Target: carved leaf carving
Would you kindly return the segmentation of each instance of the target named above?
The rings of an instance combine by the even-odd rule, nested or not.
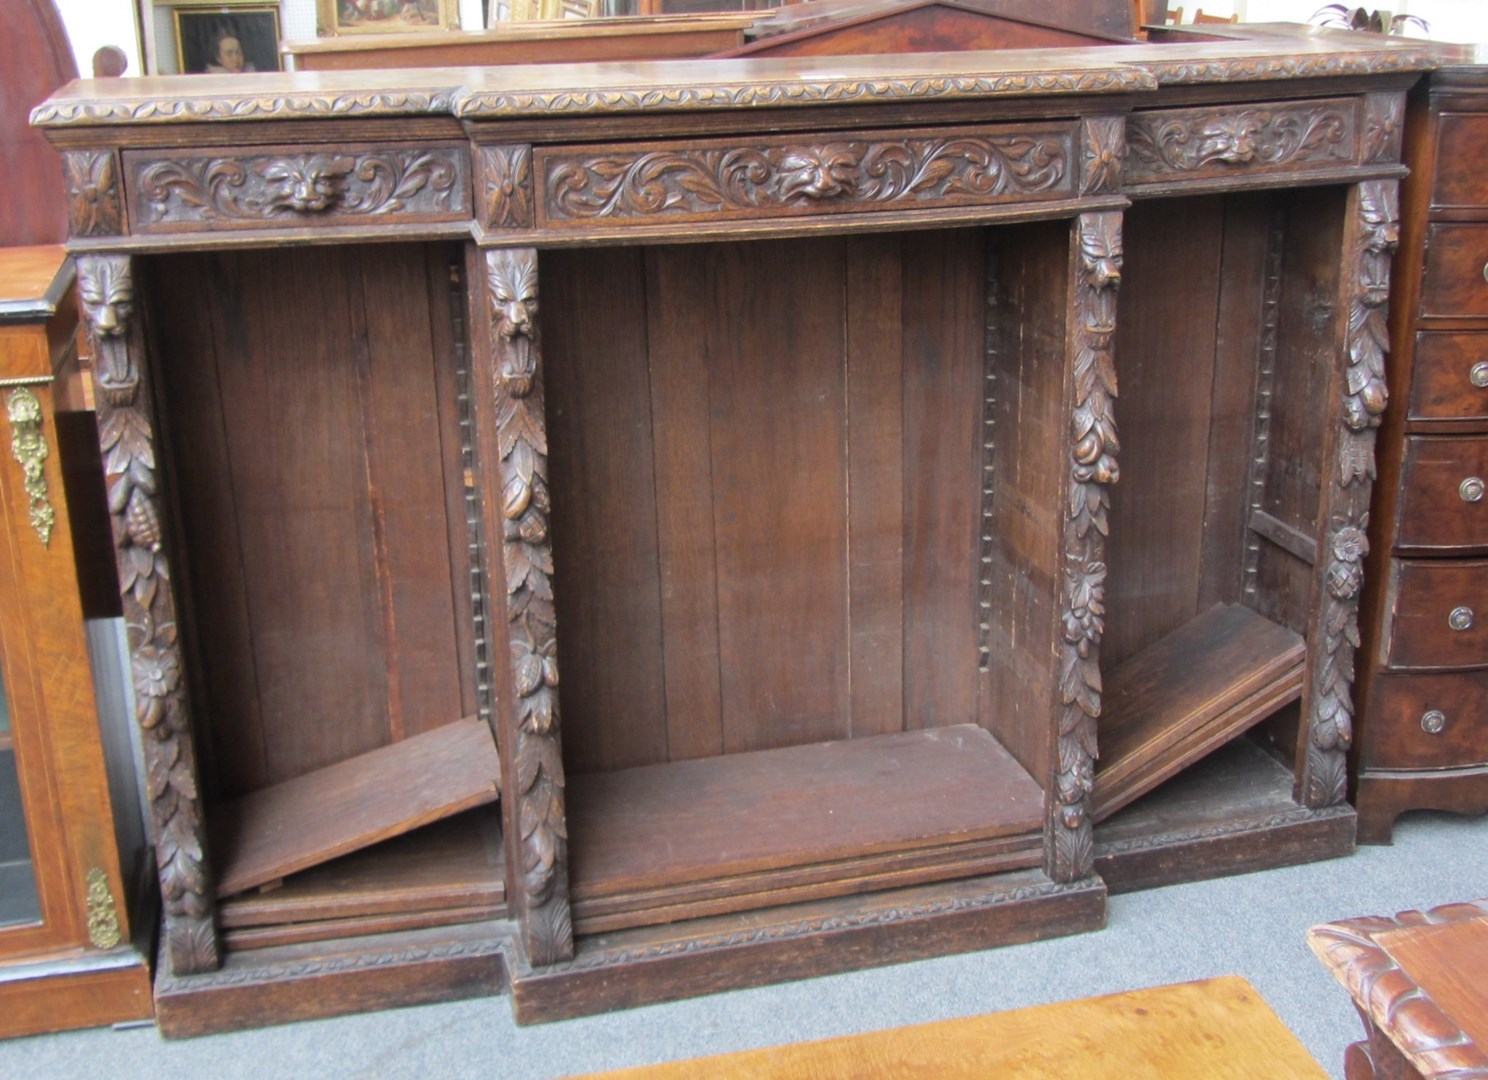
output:
[[[534,223],[534,205],[532,161],[532,151],[530,145],[483,147],[481,151],[485,186],[484,223],[487,228],[531,228]]]
[[[995,135],[874,142],[847,141],[807,145],[717,149],[697,148],[594,157],[557,156],[546,159],[548,218],[555,220],[702,214],[736,210],[810,209],[830,200],[850,205],[973,201],[1013,194],[1023,196],[1070,191],[1070,138],[1066,132],[1037,135]]]
[[[82,255],[78,261],[79,291],[96,358],[98,422],[131,663],[137,723],[140,728],[165,921],[165,947],[173,972],[190,973],[214,970],[219,961],[205,844],[205,827],[197,779],[169,565],[163,550],[149,395],[143,390],[131,271],[128,257]]]
[[[1170,173],[1192,173],[1218,169],[1352,163],[1354,154],[1353,105],[1300,105],[1223,111],[1207,109],[1137,113],[1131,118],[1126,132],[1134,181],[1153,180]]]
[[[99,151],[68,151],[63,154],[64,179],[68,203],[69,222],[72,235],[80,237],[91,236],[118,235],[123,232],[123,224],[115,158],[111,150]]]

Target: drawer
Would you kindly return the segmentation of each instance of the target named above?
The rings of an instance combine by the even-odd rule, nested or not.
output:
[[[1402,547],[1445,549],[1488,546],[1488,435],[1463,437],[1415,436],[1406,438],[1395,543]]]
[[[1433,206],[1444,208],[1488,206],[1488,177],[1480,166],[1488,157],[1488,115],[1467,113],[1446,113],[1441,116],[1438,137],[1437,171],[1432,196]]]
[[[540,229],[591,229],[603,223],[656,226],[854,212],[918,210],[1074,198],[1078,193],[1077,124],[1072,121],[1048,125],[1007,125],[912,132],[892,131],[762,138],[741,145],[737,140],[639,143],[597,151],[591,147],[556,146],[533,149]]]
[[[195,152],[125,151],[124,160],[126,194],[132,233],[139,235],[225,230],[293,229],[326,224],[349,225],[373,222],[423,224],[463,221],[470,216],[472,197],[468,149],[462,142],[406,148],[379,144],[337,146],[307,152],[303,146],[274,146]]]
[[[1488,561],[1478,560],[1428,561],[1392,560],[1387,605],[1390,615],[1383,662],[1389,668],[1423,670],[1488,666]]]
[[[1375,683],[1365,709],[1365,765],[1376,768],[1395,769],[1462,767],[1488,762],[1488,670],[1440,675],[1381,675]]]
[[[1243,175],[1304,172],[1343,167],[1355,162],[1357,137],[1357,102],[1353,99],[1329,99],[1314,101],[1139,111],[1128,121],[1126,179],[1129,186],[1175,180],[1215,179]]]
[[[1409,419],[1488,420],[1488,333],[1419,333],[1416,338],[1412,382],[1409,393]]]
[[[1421,314],[1443,316],[1488,316],[1488,225],[1468,224],[1435,224],[1428,229],[1426,258],[1422,285]]]

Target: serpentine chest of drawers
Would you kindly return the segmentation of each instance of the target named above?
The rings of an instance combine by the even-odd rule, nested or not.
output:
[[[1216,871],[1350,851],[1354,816],[1344,801],[1355,623],[1383,366],[1404,93],[1434,55],[1381,38],[1264,28],[1159,44],[982,53],[165,79],[72,84],[33,115],[63,154],[85,314],[95,339],[99,414],[165,908],[156,1001],[162,1031],[177,1034],[508,988],[519,1019],[541,1019],[1101,926],[1108,878],[1154,880],[1179,865]],[[1279,805],[1217,783],[1155,824],[1108,839],[1143,791],[1236,733],[1268,720],[1280,739]]]
[[[1365,648],[1361,676],[1362,725],[1357,750],[1356,798],[1362,842],[1388,842],[1398,813],[1415,807],[1478,813],[1488,810],[1488,454],[1488,176],[1483,167],[1488,148],[1488,66],[1455,63],[1427,79],[1411,96],[1407,156],[1412,172],[1404,187],[1396,302],[1391,321],[1393,407],[1382,430],[1370,589],[1364,603]]]

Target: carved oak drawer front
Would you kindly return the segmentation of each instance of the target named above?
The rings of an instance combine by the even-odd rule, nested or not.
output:
[[[1417,334],[1409,408],[1409,419],[1488,420],[1488,332],[1453,334],[1428,332]]]
[[[323,223],[346,224],[365,220],[430,223],[465,220],[471,212],[471,182],[467,148],[462,143],[413,147],[366,145],[308,150],[303,146],[224,149],[208,153],[132,151],[123,155],[132,231],[137,234],[299,227]]]
[[[1444,208],[1488,206],[1488,180],[1480,164],[1488,160],[1488,115],[1474,114],[1445,114],[1441,117],[1438,138],[1438,160],[1449,166],[1437,169],[1432,197],[1433,205]],[[1457,162],[1459,167],[1449,167]]]
[[[1391,614],[1386,646],[1385,666],[1403,669],[1443,669],[1488,666],[1488,560],[1439,562],[1392,560],[1388,605]]]
[[[1400,547],[1447,548],[1488,546],[1488,436],[1412,436],[1405,440],[1397,541]]]
[[[1374,767],[1401,769],[1459,767],[1488,762],[1488,670],[1440,675],[1382,675],[1369,699],[1367,764]]]
[[[1428,229],[1425,267],[1422,287],[1421,314],[1431,316],[1488,316],[1488,225],[1436,224]]]
[[[951,131],[854,133],[852,137],[801,135],[740,144],[736,141],[634,144],[610,149],[551,147],[534,150],[535,171],[540,183],[540,226],[562,229],[619,221],[656,224],[829,213],[939,208],[1073,197],[1077,192],[1076,126],[1065,125],[971,128]]]
[[[1344,167],[1355,162],[1357,150],[1357,102],[1353,99],[1330,99],[1307,102],[1155,110],[1134,113],[1128,122],[1126,177],[1130,185],[1182,179],[1210,179],[1250,173],[1284,173]]]

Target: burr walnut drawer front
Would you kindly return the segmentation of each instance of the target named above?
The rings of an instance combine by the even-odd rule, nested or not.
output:
[[[549,229],[582,230],[613,224],[662,226],[846,212],[923,210],[1073,198],[1079,194],[1077,125],[1073,123],[854,133],[850,136],[809,134],[759,139],[742,144],[736,140],[638,143],[600,148],[568,146],[536,147],[532,166],[538,183],[538,225]]]
[[[1127,126],[1126,182],[1137,185],[1166,181],[1216,179],[1239,175],[1304,172],[1342,168],[1354,163],[1357,152],[1357,103],[1355,99],[1328,99],[1319,101],[1153,110],[1134,113]]]
[[[1433,561],[1398,559],[1392,561],[1388,598],[1389,630],[1385,645],[1385,665],[1392,668],[1428,670],[1488,666],[1488,561],[1474,560]]]
[[[471,213],[471,172],[466,145],[453,143],[405,147],[371,144],[307,150],[303,145],[213,149],[209,151],[125,151],[125,180],[132,232],[145,235],[202,231],[280,229],[376,222],[418,224],[465,221]]]
[[[1468,113],[1446,113],[1441,116],[1438,138],[1438,161],[1444,165],[1437,169],[1432,201],[1435,206],[1442,208],[1488,207],[1488,180],[1480,166],[1488,157],[1488,115]]]
[[[1411,420],[1481,420],[1488,424],[1488,332],[1452,333],[1425,332],[1417,335],[1408,415]]]
[[[1435,224],[1428,229],[1420,314],[1428,316],[1488,316],[1488,224]]]
[[[1366,765],[1377,768],[1402,769],[1460,767],[1488,762],[1488,670],[1431,675],[1391,674],[1380,676],[1368,701]]]
[[[1397,546],[1413,548],[1480,548],[1488,545],[1488,435],[1471,436],[1415,436],[1406,438],[1397,527]]]

